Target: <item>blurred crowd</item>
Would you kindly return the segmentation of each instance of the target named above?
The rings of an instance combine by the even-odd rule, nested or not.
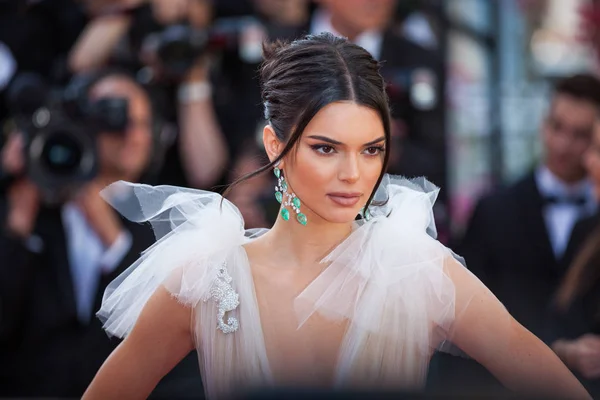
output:
[[[444,53],[426,10],[408,7],[406,0],[0,0],[0,262],[0,396],[79,397],[119,340],[107,337],[95,315],[107,284],[127,268],[155,239],[150,228],[121,219],[100,196],[100,189],[117,180],[223,191],[228,184],[265,163],[261,132],[265,122],[257,74],[264,40],[290,40],[309,33],[328,31],[344,36],[368,50],[382,65],[393,115],[390,173],[426,177],[444,188],[447,171],[445,158]],[[585,71],[557,82],[539,133],[545,157],[518,182],[489,194],[477,204],[465,235],[446,242],[465,258],[468,266],[498,297],[519,322],[551,346],[558,356],[596,393],[600,394],[600,223],[597,211],[600,187],[600,80]],[[499,383],[472,359],[436,354],[431,367],[430,389],[442,393],[500,391]],[[273,180],[266,174],[235,187],[228,198],[243,212],[247,228],[269,227],[276,218],[279,206],[272,193]],[[194,352],[160,382],[153,395],[157,398],[198,397],[203,388]]]

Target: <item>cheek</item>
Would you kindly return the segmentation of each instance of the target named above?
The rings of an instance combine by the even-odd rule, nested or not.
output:
[[[367,168],[363,168],[362,178],[364,185],[364,192],[370,195],[373,191],[382,172],[383,164],[383,159],[378,159],[380,160],[370,162]]]
[[[596,181],[600,180],[600,160],[598,155],[594,154],[590,154],[586,155],[585,160],[586,167],[591,175],[595,178]]]
[[[308,190],[308,194],[315,193],[315,188],[335,178],[336,174],[336,164],[333,158],[322,157],[314,153],[312,149],[299,150],[293,162],[292,176],[296,182],[294,185],[299,189],[304,188]]]
[[[559,140],[559,135],[551,129],[547,129],[544,135],[544,143],[551,149],[553,149],[557,147],[557,143]]]
[[[590,171],[593,165],[593,156],[588,152],[586,153],[584,153],[583,160],[584,166]]]
[[[98,146],[99,154],[102,159],[109,159],[111,160],[117,158],[124,144],[123,141],[118,138],[110,136],[104,135],[106,136],[100,136],[98,142]]]
[[[139,130],[135,131],[131,131],[127,133],[125,144],[130,152],[149,152],[152,145],[152,141],[151,134],[143,130]]]
[[[581,138],[583,139],[576,139],[576,143],[575,146],[578,157],[583,157],[588,149],[590,145],[590,141],[589,139],[585,139]]]
[[[384,155],[381,155],[377,157],[368,158],[370,159],[365,160],[363,171],[365,171],[371,179],[374,175],[376,179],[381,173],[383,168],[384,160]]]
[[[544,147],[550,150],[552,149],[552,143],[553,145],[552,137],[552,133],[548,127],[544,126],[542,130],[541,138],[543,143]]]

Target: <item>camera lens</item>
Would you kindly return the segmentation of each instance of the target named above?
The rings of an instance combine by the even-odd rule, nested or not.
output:
[[[191,46],[185,42],[173,42],[168,46],[163,49],[165,58],[171,62],[179,62],[188,60],[194,56]]]
[[[108,97],[100,99],[95,102],[91,103],[89,119],[96,127],[101,132],[124,132],[127,128],[129,122],[128,107],[128,100],[125,98]]]
[[[68,175],[77,171],[80,165],[83,155],[80,144],[70,135],[64,132],[56,132],[48,137],[41,153],[41,161],[48,170],[57,175]]]
[[[167,75],[180,76],[186,72],[194,63],[197,58],[206,48],[208,37],[205,31],[197,31],[186,25],[173,25],[167,27],[159,36],[157,40],[157,54]]]
[[[58,95],[44,107],[39,109],[25,122],[23,131],[26,138],[25,151],[28,176],[40,189],[44,203],[55,205],[59,204],[71,198],[83,184],[93,179],[98,171],[97,139],[95,134],[97,130],[94,119],[90,115],[85,119],[77,118],[65,111],[64,104],[60,101],[62,97]]]
[[[160,50],[160,55],[167,68],[172,71],[181,72],[179,71],[184,71],[192,65],[195,57],[194,50],[187,42],[181,41],[178,42],[174,41],[164,45]]]

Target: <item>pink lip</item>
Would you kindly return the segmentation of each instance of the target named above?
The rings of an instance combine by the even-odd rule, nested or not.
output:
[[[331,200],[339,205],[343,206],[348,207],[354,206],[360,199],[362,195],[361,193],[351,193],[338,192],[334,193],[330,193],[327,195]]]

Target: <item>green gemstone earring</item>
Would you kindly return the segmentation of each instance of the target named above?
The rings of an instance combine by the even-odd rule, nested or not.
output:
[[[359,214],[361,217],[367,221],[369,221],[371,217],[371,215],[368,209],[364,207],[360,209]]]
[[[288,185],[283,175],[283,171],[279,168],[275,166],[274,173],[278,180],[278,184],[275,188],[275,196],[278,202],[282,204],[282,206],[280,213],[281,217],[287,222],[290,218],[290,212],[286,207],[291,207],[296,214],[296,218],[299,223],[305,226],[307,223],[307,218],[305,214],[300,211],[301,203],[300,199],[293,193],[288,193]]]

